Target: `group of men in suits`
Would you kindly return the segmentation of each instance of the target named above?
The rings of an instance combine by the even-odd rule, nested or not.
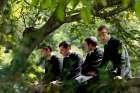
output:
[[[77,53],[73,52],[71,52],[71,45],[69,42],[65,41],[61,42],[59,45],[59,50],[63,57],[63,62],[61,62],[57,55],[52,55],[52,48],[49,46],[42,48],[42,51],[44,55],[42,59],[44,60],[45,66],[45,73],[44,80],[48,83],[54,81],[63,81],[61,82],[67,81],[74,82],[70,84],[76,85],[75,84],[75,83],[79,83],[79,85],[86,82],[86,85],[94,84],[100,80],[100,75],[99,68],[101,68],[107,65],[109,61],[112,63],[112,68],[110,68],[108,72],[113,76],[111,78],[117,77],[118,78],[123,78],[127,79],[131,77],[130,61],[128,53],[126,48],[122,42],[122,41],[117,38],[111,36],[110,34],[110,30],[107,26],[103,25],[97,29],[98,36],[103,44],[104,44],[104,51],[102,51],[98,45],[98,41],[96,37],[89,37],[85,39],[84,44],[88,52],[86,56],[84,62],[83,60]],[[79,88],[82,86],[78,87]]]

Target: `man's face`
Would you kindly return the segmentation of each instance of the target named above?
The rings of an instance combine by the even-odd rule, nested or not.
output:
[[[42,49],[42,52],[43,56],[49,56],[51,53],[50,49],[46,48]]]
[[[93,44],[88,44],[86,41],[84,44],[85,49],[89,52],[92,51],[93,47],[95,50],[96,46],[91,45]]]
[[[86,51],[90,51],[91,49],[91,44],[88,45],[86,41],[84,44],[84,46],[86,50]]]
[[[109,35],[107,30],[105,29],[101,30],[103,31],[98,31],[98,35],[102,43],[107,43],[109,39]]]
[[[66,56],[69,52],[70,48],[68,47],[69,48],[65,48],[62,46],[58,48],[60,49],[60,54],[63,54],[61,55]]]

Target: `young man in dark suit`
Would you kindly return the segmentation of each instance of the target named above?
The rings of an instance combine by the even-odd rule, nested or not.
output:
[[[63,64],[62,75],[62,79],[71,80],[69,79],[74,79],[80,75],[81,67],[82,60],[79,55],[73,52],[71,52],[71,46],[69,42],[65,41],[61,42],[59,45],[60,53],[62,54],[63,58]]]
[[[112,67],[110,71],[109,71],[112,76],[113,74],[113,77],[118,76],[122,77],[129,78],[131,77],[130,62],[127,50],[122,42],[117,38],[111,36],[109,32],[110,32],[109,28],[107,26],[103,25],[101,26],[97,29],[98,35],[102,43],[104,43],[104,53],[103,60],[100,66],[102,67],[103,66],[109,62],[110,61],[111,61],[113,68]]]
[[[94,81],[95,83],[99,78],[99,73],[98,68],[102,61],[103,55],[103,51],[99,48],[97,39],[95,38],[97,37],[88,37],[90,38],[86,38],[85,41],[85,48],[87,49],[88,53],[84,62],[82,65],[82,74],[86,76],[92,76],[92,78]]]
[[[85,44],[85,48],[87,51],[88,52],[85,59],[84,63],[82,65],[82,70],[81,73],[83,74],[76,79],[80,82],[79,90],[78,93],[90,93],[95,89],[89,89],[89,87],[93,86],[93,85],[98,83],[96,82],[98,82],[100,78],[100,74],[98,69],[102,61],[103,55],[103,51],[99,48],[97,39],[95,38],[97,37],[88,37],[87,39],[86,37],[84,44]]]
[[[46,46],[41,49],[42,53],[42,58],[40,59],[40,63],[37,65],[39,65],[44,68],[45,68],[45,74],[44,79],[46,83],[50,83],[52,81],[59,80],[60,79],[61,69],[61,65],[60,67],[61,63],[60,58],[57,57],[59,56],[57,56],[53,54],[52,55],[52,50],[51,46]]]
[[[59,45],[60,53],[62,54],[63,58],[63,65],[61,77],[61,80],[63,84],[61,93],[77,93],[78,85],[78,81],[77,83],[76,78],[80,75],[81,71],[81,66],[82,60],[78,54],[71,51],[71,44],[69,42],[65,41],[61,42]]]

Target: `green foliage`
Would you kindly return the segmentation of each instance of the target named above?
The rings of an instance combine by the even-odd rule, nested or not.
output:
[[[81,9],[81,16],[86,23],[88,23],[91,17],[90,18],[91,14],[91,10],[88,9],[90,8],[84,7]]]
[[[86,55],[83,45],[84,39],[89,36],[98,36],[96,31],[98,26],[102,24],[109,24],[112,29],[112,34],[118,37],[123,40],[123,41],[127,46],[131,59],[133,74],[135,76],[139,76],[139,72],[140,66],[139,68],[140,53],[137,51],[140,51],[140,47],[139,43],[140,39],[140,24],[138,19],[135,14],[135,12],[139,18],[140,16],[140,1],[136,0],[135,5],[135,11],[132,9],[130,9],[121,13],[119,12],[116,15],[109,15],[110,13],[107,13],[109,16],[105,17],[104,16],[108,10],[111,10],[117,7],[120,11],[121,4],[113,5],[108,6],[107,0],[96,0],[98,1],[90,0],[0,0],[0,58],[0,78],[2,78],[0,82],[0,93],[21,93],[22,90],[27,93],[31,93],[27,90],[32,90],[31,86],[32,87],[43,78],[44,70],[38,66],[36,64],[40,57],[40,53],[37,50],[39,49],[31,49],[33,42],[27,40],[41,38],[41,35],[38,34],[38,32],[43,33],[55,25],[54,23],[61,23],[65,22],[67,17],[68,18],[79,13],[81,18],[76,22],[68,23],[70,24],[65,24],[59,28],[54,32],[48,36],[44,36],[44,40],[48,45],[52,45],[54,50],[57,51],[58,49],[58,45],[62,40],[66,40],[70,41],[73,45],[74,49],[82,55]],[[31,38],[29,34],[25,39],[23,36],[24,29],[28,27],[34,27],[37,33],[31,33]],[[10,71],[21,72],[17,70],[22,70],[26,71],[20,76],[16,75],[6,75],[13,72]],[[54,15],[55,19],[58,19],[48,27],[44,24],[49,24],[48,19],[53,17],[51,16]],[[130,0],[123,0],[124,7],[129,6]],[[23,41],[29,42],[28,46],[24,47]],[[3,69],[12,64],[12,69]],[[95,8],[94,5],[98,4],[100,2],[100,7]],[[15,65],[11,63],[12,57],[14,60]],[[115,84],[117,89],[121,84]],[[108,78],[105,74],[101,77]],[[100,11],[96,10],[98,8],[102,8]],[[108,3],[111,3],[115,0],[113,0]],[[74,84],[67,84],[71,86]],[[108,91],[106,87],[103,88]],[[103,14],[97,14],[101,12]],[[42,30],[43,27],[46,30]],[[36,50],[33,53],[32,50]],[[112,85],[115,82],[111,82]],[[7,76],[8,80],[5,78]],[[99,45],[102,47],[102,44]],[[23,53],[22,55],[21,49]],[[40,42],[41,44],[41,39]]]
[[[136,13],[139,18],[140,16],[140,10],[139,12],[140,6],[140,0],[136,0],[135,7]]]
[[[65,7],[65,2],[64,1],[66,0],[60,0],[59,4],[60,3],[57,7],[56,10],[56,15],[59,20],[63,22],[65,18],[65,11],[66,5]]]
[[[70,4],[71,3],[73,9],[77,6],[80,0],[70,0]]]
[[[124,6],[128,6],[130,4],[130,0],[122,0],[122,1],[124,5]]]

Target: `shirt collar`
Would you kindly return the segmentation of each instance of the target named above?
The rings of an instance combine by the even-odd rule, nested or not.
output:
[[[105,45],[109,45],[108,44],[112,37],[108,38],[110,39],[105,43]]]

